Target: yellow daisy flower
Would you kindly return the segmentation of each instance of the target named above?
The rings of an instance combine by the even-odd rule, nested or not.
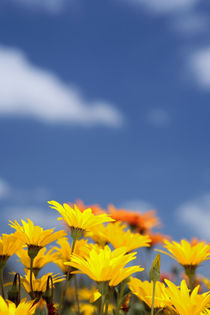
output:
[[[108,242],[108,238],[106,234],[106,226],[103,224],[101,224],[91,228],[91,230],[85,233],[85,237],[89,237],[90,238],[97,244],[102,247],[104,247]]]
[[[12,234],[2,234],[2,236],[0,238],[0,269],[5,267],[7,260],[18,250],[23,246],[23,243],[19,240],[17,240],[16,235],[16,233]]]
[[[153,283],[154,282],[142,281],[136,278],[131,277],[129,282],[128,285],[133,294],[135,294],[139,299],[147,304],[150,309],[152,307],[152,304]],[[156,281],[155,294],[154,307],[156,310],[161,309],[167,308],[170,303],[170,301],[167,295],[167,290],[165,284],[159,281]]]
[[[38,253],[36,257],[34,258],[33,263],[33,271],[36,277],[41,269],[47,264],[53,261],[54,256],[52,253],[53,250],[52,249],[47,252],[45,251],[47,251],[46,247],[43,247]],[[16,253],[19,258],[20,258],[20,262],[24,265],[26,269],[30,269],[30,258],[28,255],[28,251],[24,249],[22,249],[16,252]]]
[[[58,240],[57,243],[60,247],[55,246],[52,248],[53,254],[52,252],[53,262],[58,265],[64,274],[67,274],[69,270],[69,266],[65,265],[64,262],[69,262],[71,258],[72,253],[72,249],[69,243],[69,241],[67,237],[65,237]],[[76,254],[79,256],[83,257],[89,254],[90,246],[87,242],[87,240],[81,239],[83,240],[78,240],[75,245],[74,252]]]
[[[164,241],[164,246],[168,251],[168,252],[161,250],[156,250],[169,256],[175,260],[183,266],[183,267],[188,266],[194,266],[195,268],[202,262],[206,260],[210,259],[210,246],[204,242],[198,242],[197,244],[193,245],[187,241],[182,239],[180,243],[173,241],[171,242],[167,240]]]
[[[49,203],[51,208],[55,209],[60,213],[62,217],[57,219],[59,220],[63,220],[71,231],[71,234],[73,239],[77,239],[81,238],[84,232],[87,231],[91,230],[91,228],[101,224],[102,223],[115,221],[110,216],[104,213],[103,214],[95,215],[93,214],[91,209],[89,208],[83,211],[80,211],[76,204],[73,209],[69,204],[64,203],[63,206],[57,202],[55,201],[51,201],[47,203]]]
[[[92,246],[88,256],[84,258],[74,254],[71,257],[71,262],[64,263],[79,270],[72,273],[84,273],[97,282],[109,282],[109,286],[117,286],[121,282],[127,278],[132,274],[136,272],[144,270],[138,266],[134,266],[125,268],[124,269],[125,265],[136,258],[135,253],[126,254],[126,248],[119,248],[112,251],[109,246],[105,246],[104,249],[100,248],[97,246]]]
[[[115,222],[117,223],[112,223],[108,224],[105,228],[105,234],[107,238],[107,239],[113,246],[115,248],[125,247],[127,252],[130,252],[135,249],[142,247],[149,247],[151,241],[148,235],[142,235],[138,233],[133,233],[129,230],[125,231],[126,226],[121,224],[121,222]]]
[[[202,313],[203,312],[207,311],[210,305],[210,291],[202,294],[198,294],[199,286],[196,287],[190,294],[190,290],[188,288],[185,280],[182,280],[180,287],[177,287],[175,284],[168,280],[165,280],[166,283],[168,287],[167,289],[167,293],[170,299],[170,303],[169,306],[172,310],[179,314],[184,315],[198,315]]]
[[[53,284],[64,281],[66,279],[62,276],[57,275],[59,274],[53,275],[53,273],[48,273],[39,278],[35,278],[34,274],[32,274],[33,290],[33,292],[35,296],[35,298],[40,298],[45,291],[46,291],[47,281],[49,276],[52,276]],[[30,272],[26,270],[26,274],[23,278],[21,275],[21,283],[30,296],[32,296],[30,282]]]
[[[8,300],[9,301],[5,301],[0,295],[0,307],[1,315],[30,315],[34,314],[36,306],[37,305],[33,305],[34,303],[34,301],[26,302],[26,299],[23,299],[17,307],[15,304]]]
[[[52,242],[66,235],[65,231],[60,231],[54,232],[54,229],[51,229],[45,230],[39,226],[35,226],[33,222],[29,219],[28,218],[28,223],[21,219],[22,225],[22,227],[15,219],[14,224],[12,221],[8,221],[12,224],[8,224],[16,230],[15,236],[25,244],[28,246],[29,253],[30,252],[30,250],[32,255],[34,251],[34,257],[36,256],[39,250],[47,245]]]

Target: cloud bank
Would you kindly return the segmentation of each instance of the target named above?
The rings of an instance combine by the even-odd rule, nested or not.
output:
[[[206,48],[201,48],[194,51],[191,55],[189,61],[190,70],[191,70],[194,80],[202,87],[208,89],[210,89],[210,47],[204,47]]]
[[[181,224],[183,224],[191,230],[194,234],[196,233],[198,237],[206,239],[208,241],[210,241],[210,231],[209,227],[210,217],[210,193],[204,195],[199,198],[187,202],[182,204],[177,210],[178,219]]]
[[[121,112],[112,105],[104,101],[87,101],[77,89],[66,84],[56,75],[49,71],[36,67],[29,62],[24,53],[16,49],[10,49],[0,46],[0,115],[20,117],[33,117],[44,122],[56,124],[61,123],[72,124],[77,124],[87,126],[103,125],[111,127],[118,127],[122,125],[123,121],[123,116]]]

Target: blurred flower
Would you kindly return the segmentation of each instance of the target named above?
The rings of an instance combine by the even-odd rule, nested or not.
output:
[[[62,276],[57,275],[59,274],[53,275],[52,273],[48,273],[39,278],[35,278],[34,274],[32,274],[33,290],[36,298],[40,298],[45,291],[46,291],[47,281],[49,276],[52,276],[53,282],[53,284],[64,281],[66,279]],[[30,274],[28,270],[26,270],[26,274],[23,278],[21,275],[21,283],[24,287],[30,296],[31,295],[30,278]]]
[[[160,281],[163,282],[165,281],[165,279],[172,281],[176,280],[175,279],[175,277],[173,273],[169,273],[161,272],[160,277]]]
[[[124,247],[126,248],[126,252],[130,252],[135,249],[142,247],[149,247],[150,245],[150,238],[146,235],[142,235],[138,233],[133,233],[129,230],[125,231],[125,226],[120,223],[122,222],[118,222],[114,223],[111,223],[106,226],[105,231],[106,236],[108,241],[112,244],[114,248]]]
[[[91,208],[87,209],[82,212],[80,210],[75,204],[73,209],[67,204],[64,203],[63,206],[57,202],[55,201],[51,201],[47,203],[49,203],[51,208],[55,209],[60,213],[62,217],[57,219],[60,220],[64,220],[67,225],[71,231],[71,236],[75,239],[80,239],[85,231],[89,231],[91,228],[101,224],[101,223],[110,222],[114,221],[111,217],[104,213],[104,214],[95,215],[93,214]]]
[[[109,214],[110,212],[111,217],[117,221],[125,222],[131,226],[135,231],[143,234],[147,231],[151,229],[160,225],[160,222],[156,215],[156,211],[154,210],[148,211],[144,213],[134,212],[135,211],[130,211],[123,209],[116,209],[113,205],[109,205],[108,208]]]
[[[145,235],[148,235],[151,240],[151,245],[150,243],[151,248],[157,245],[158,244],[163,244],[164,242],[164,240],[168,239],[169,241],[170,237],[165,235],[164,235],[160,233],[154,233],[150,231],[149,231],[145,233],[147,234]]]
[[[23,243],[19,240],[17,240],[16,235],[16,233],[12,234],[2,234],[2,236],[0,238],[0,268],[3,268],[6,264],[8,259],[18,250],[23,246]]]
[[[16,304],[8,300],[6,302],[0,295],[0,307],[1,315],[30,315],[34,314],[34,313],[36,306],[34,305],[34,301],[26,302],[26,299],[23,299],[18,306],[14,305]]]
[[[96,314],[97,310],[97,309],[96,305],[85,303],[81,303],[80,307],[81,311],[82,314],[87,315],[91,315]],[[110,304],[109,303],[108,309],[108,313],[112,313],[114,308],[114,305]]]
[[[80,305],[81,313],[85,315],[91,315],[95,313],[97,309],[95,305],[86,303],[84,304],[82,304]]]
[[[84,236],[89,237],[96,243],[100,246],[103,247],[108,243],[108,238],[106,234],[106,226],[103,224],[101,224],[91,228],[92,229],[84,234],[86,235]]]
[[[105,282],[109,281],[109,286],[115,286],[127,278],[132,274],[136,272],[144,270],[138,266],[135,266],[124,268],[126,264],[135,259],[135,253],[130,254],[126,254],[125,248],[119,248],[112,251],[107,245],[102,249],[97,246],[93,246],[87,257],[83,258],[77,255],[73,254],[71,258],[71,263],[64,263],[75,268],[79,270],[72,273],[84,273],[97,282]]]
[[[60,246],[55,246],[52,248],[53,254],[52,252],[53,261],[56,265],[57,264],[64,274],[68,274],[69,266],[65,265],[64,262],[70,262],[72,253],[72,250],[67,237],[65,237],[58,240],[57,243]],[[75,245],[74,252],[76,254],[81,257],[88,255],[90,249],[90,245],[86,242],[88,241],[83,239],[82,240],[78,240]]]
[[[153,284],[153,281],[150,282],[146,281],[142,281],[136,278],[131,277],[129,282],[128,285],[133,294],[134,294],[141,300],[147,304],[150,309],[152,305]],[[168,304],[170,303],[169,298],[168,298],[165,284],[159,281],[156,281],[155,294],[154,307],[156,310],[161,309],[167,308]]]
[[[47,252],[46,251],[46,246],[39,251],[37,255],[34,259],[33,264],[33,271],[35,275],[36,276],[37,276],[39,271],[47,264],[53,261],[52,249]],[[28,255],[28,251],[24,249],[22,249],[16,252],[16,253],[18,257],[19,257],[21,262],[25,267],[26,269],[30,269],[30,258]]]
[[[207,292],[202,294],[198,294],[199,286],[198,286],[192,290],[191,295],[185,280],[182,280],[179,288],[175,284],[168,280],[165,280],[166,283],[168,287],[167,289],[167,293],[171,301],[168,306],[174,311],[179,314],[186,315],[196,315],[206,311],[208,308],[210,304],[210,292]]]
[[[33,247],[38,250],[52,242],[66,235],[65,231],[60,231],[54,232],[54,229],[51,229],[45,230],[39,226],[35,226],[33,222],[29,219],[28,218],[28,223],[21,219],[21,221],[23,225],[22,227],[15,219],[14,224],[12,221],[8,221],[12,224],[9,224],[10,226],[16,230],[16,231],[15,235],[17,239],[22,241],[22,242],[28,246],[28,249],[33,248]]]

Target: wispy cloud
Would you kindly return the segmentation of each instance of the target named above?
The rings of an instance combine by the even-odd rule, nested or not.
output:
[[[23,220],[27,220],[28,218],[33,221],[35,225],[39,225],[44,228],[56,228],[60,229],[64,228],[61,223],[57,221],[58,216],[56,212],[50,211],[52,210],[47,208],[49,207],[44,208],[37,206],[33,206],[29,205],[24,207],[20,206],[11,206],[5,207],[3,214],[3,216],[5,223],[9,220],[13,221],[16,220],[19,222],[23,219]]]
[[[206,194],[205,194],[199,198],[186,202],[179,206],[176,213],[178,217],[179,222],[184,225],[190,230],[198,237],[206,239],[208,241],[210,241],[210,231],[209,227],[210,217],[210,193]]]
[[[169,125],[170,121],[170,116],[168,112],[166,110],[160,109],[156,108],[158,109],[153,109],[148,112],[147,117],[147,122],[151,125],[155,127],[164,127]]]
[[[9,200],[9,202],[15,204],[24,205],[31,202],[32,203],[41,203],[52,198],[51,194],[49,190],[43,187],[26,189],[21,188],[17,188],[8,183],[5,179],[1,178],[0,179],[0,200],[3,199],[5,201]]]
[[[210,89],[210,47],[204,47],[206,48],[202,48],[198,49],[192,53],[189,59],[189,65],[190,71],[195,82],[197,82],[201,87],[205,88]]]
[[[122,114],[118,109],[108,102],[101,100],[88,102],[76,88],[70,87],[56,75],[50,71],[36,67],[29,62],[24,53],[19,50],[0,47],[0,115],[20,117],[33,117],[41,121],[55,124],[64,123],[73,125],[78,124],[84,126],[88,126],[103,125],[111,127],[118,127],[122,125],[124,119]]]
[[[8,197],[9,193],[10,195],[11,187],[9,185],[4,179],[0,178],[0,199],[2,199]]]
[[[158,17],[161,16],[168,17],[168,22],[169,28],[179,32],[181,34],[188,35],[186,34],[194,35],[199,32],[205,31],[208,29],[209,23],[208,15],[206,14],[205,9],[200,8],[198,9],[198,5],[202,4],[202,0],[141,0],[117,0],[115,1],[128,3],[128,5],[135,6],[141,8],[146,12],[153,15]]]
[[[142,5],[156,13],[172,13],[185,9],[190,9],[194,7],[200,0],[149,0],[151,1],[143,0],[134,0],[130,2]]]

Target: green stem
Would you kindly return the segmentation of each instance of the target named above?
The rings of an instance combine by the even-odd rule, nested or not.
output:
[[[121,304],[122,306],[123,300],[123,296],[127,281],[123,281],[121,284],[120,288],[120,292],[118,296],[117,304],[116,315],[119,315]]]
[[[104,295],[102,295],[101,298],[99,306],[98,315],[102,315],[103,314],[104,304],[105,302]]]
[[[151,314],[152,315],[154,315],[154,305],[155,295],[155,291],[156,281],[153,281],[153,288],[152,299]]]
[[[194,287],[195,281],[196,267],[194,266],[186,265],[185,267],[184,265],[185,272],[189,280],[189,288],[191,292],[192,292],[192,291]]]
[[[3,274],[4,268],[1,268],[0,271],[0,279],[1,287],[2,295],[3,299],[5,299],[4,284],[3,278]]]
[[[73,254],[75,247],[77,239],[73,239],[71,247],[71,254]]]
[[[67,288],[69,283],[71,279],[69,279],[71,270],[70,268],[72,267],[69,267],[68,271],[67,271],[65,284],[63,288],[60,300],[58,311],[58,315],[60,315],[62,311],[63,307],[63,304]],[[75,238],[74,237],[72,242],[71,249],[71,255],[74,251],[77,239]]]
[[[74,277],[75,292],[76,306],[77,304],[77,311],[78,315],[80,314],[80,306],[79,302],[78,289],[77,280],[76,273]]]
[[[31,298],[33,301],[34,297],[33,284],[33,262],[34,258],[30,257],[30,284]]]
[[[108,315],[108,311],[109,303],[111,299],[112,292],[112,288],[109,287],[108,290],[109,290],[108,294],[106,298],[105,305],[105,315]]]

